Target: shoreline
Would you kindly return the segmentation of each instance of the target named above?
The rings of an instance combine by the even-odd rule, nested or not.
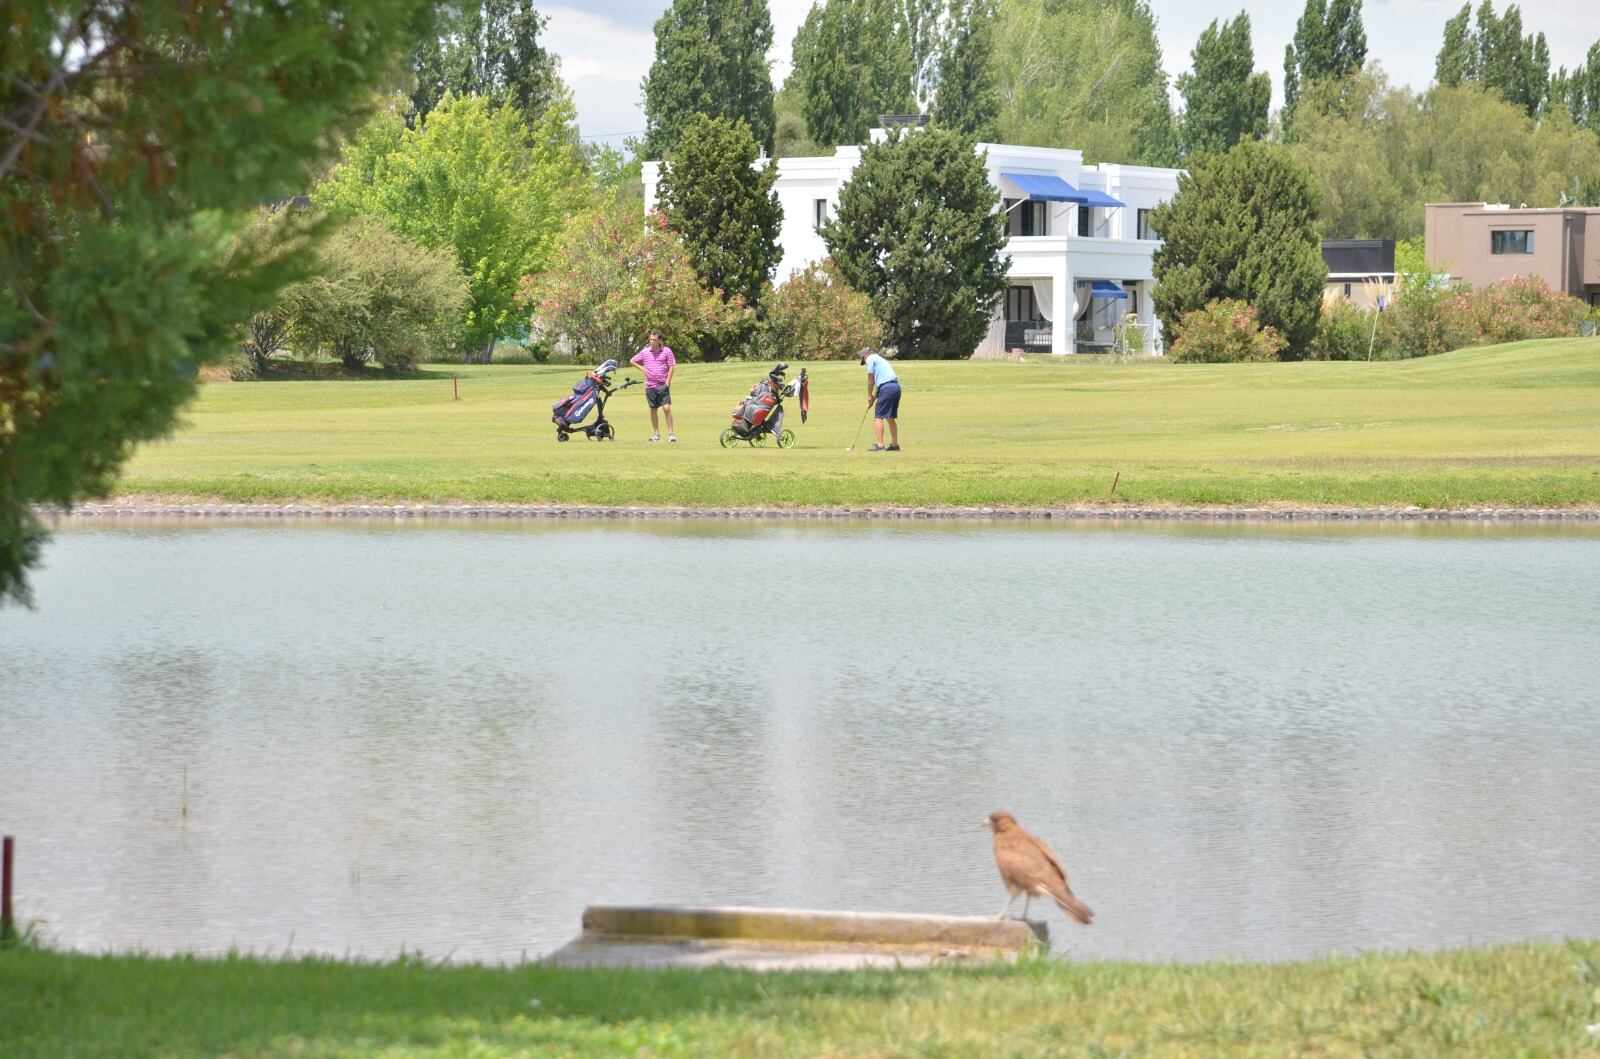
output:
[[[1534,508],[1313,507],[1292,505],[1229,506],[1221,505],[1073,505],[1052,507],[970,506],[945,505],[918,507],[880,506],[713,507],[632,505],[448,503],[252,503],[124,497],[101,502],[85,502],[68,511],[41,509],[39,513],[51,522],[160,519],[283,520],[307,519],[420,521],[437,520],[560,521],[564,520],[917,521],[1203,522],[1514,523],[1600,523],[1600,507]]]

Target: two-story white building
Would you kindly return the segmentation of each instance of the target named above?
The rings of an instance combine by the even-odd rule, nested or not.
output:
[[[1149,211],[1176,193],[1178,170],[1113,164],[1083,165],[1081,151],[980,143],[991,182],[999,189],[1010,236],[1005,248],[1010,284],[992,326],[976,352],[996,353],[1014,349],[1062,354],[1106,349],[1112,345],[1116,326],[1126,313],[1135,315],[1143,331],[1145,351],[1155,352],[1158,326],[1151,297],[1152,258],[1159,241],[1148,223]],[[830,215],[862,152],[859,146],[841,146],[830,156],[780,158],[775,188],[784,212],[778,282],[828,255],[818,228]],[[646,162],[642,168],[646,210],[654,209],[660,162]]]

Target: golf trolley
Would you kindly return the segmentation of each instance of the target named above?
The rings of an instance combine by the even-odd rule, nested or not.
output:
[[[553,405],[551,418],[555,425],[557,442],[566,442],[574,433],[581,433],[590,439],[600,441],[615,440],[615,430],[605,416],[605,404],[612,395],[640,383],[632,377],[616,387],[610,385],[611,374],[618,368],[618,362],[612,358],[590,372],[574,386],[572,394]],[[595,421],[587,424],[583,422],[593,411],[596,415]]]
[[[721,433],[719,440],[722,447],[727,448],[742,440],[753,447],[763,447],[770,436],[780,449],[794,445],[795,435],[792,429],[785,429],[783,401],[786,396],[799,398],[801,422],[805,423],[809,409],[809,386],[806,369],[802,368],[797,379],[785,382],[784,375],[789,367],[786,363],[779,363],[751,390],[750,394],[732,412],[732,424]]]

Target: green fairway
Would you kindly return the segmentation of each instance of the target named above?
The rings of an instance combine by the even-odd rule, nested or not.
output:
[[[24,950],[0,953],[0,1054],[22,1058],[237,1056],[368,1057],[744,1056],[975,1057],[1031,1056],[1258,1057],[1303,1056],[1570,1056],[1600,1053],[1600,1036],[1586,1028],[1600,1019],[1600,944],[1514,946],[1437,954],[1338,958],[1300,964],[1079,964],[1033,960],[1014,967],[822,975],[733,972],[566,971],[543,968],[442,967],[413,960],[392,964],[89,957]]]
[[[1080,503],[1496,506],[1560,506],[1600,504],[1600,339],[1567,339],[1469,350],[1403,362],[1212,365],[1063,363],[904,362],[901,453],[869,453],[871,419],[854,453],[847,453],[865,405],[865,372],[853,362],[812,365],[812,420],[802,427],[792,400],[789,421],[800,439],[792,450],[719,449],[717,438],[735,404],[765,372],[758,363],[682,366],[673,385],[679,444],[651,444],[642,387],[615,396],[608,411],[621,440],[556,442],[547,411],[582,374],[572,366],[431,367],[415,380],[208,383],[175,438],[143,447],[127,467],[123,493],[246,501],[455,501],[668,505],[1051,505]],[[451,370],[459,372],[461,400],[452,400]]]

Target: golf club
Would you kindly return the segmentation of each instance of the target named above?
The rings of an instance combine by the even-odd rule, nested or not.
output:
[[[851,445],[847,447],[846,452],[852,452],[859,440],[860,433],[864,427],[865,420],[872,407],[870,401],[864,410],[860,423],[858,425],[858,431]]]

